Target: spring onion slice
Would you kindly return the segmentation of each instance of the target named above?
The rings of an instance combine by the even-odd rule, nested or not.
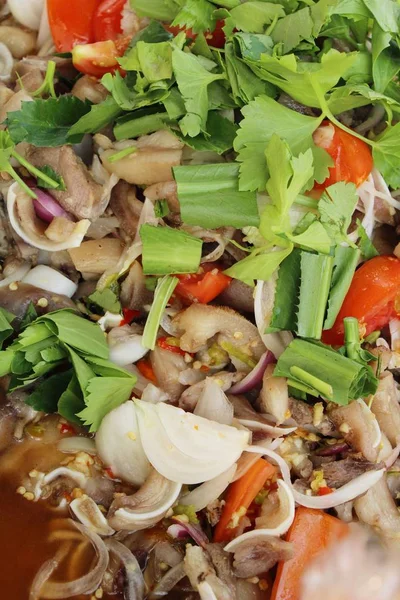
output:
[[[301,257],[301,279],[299,299],[299,307],[297,315],[297,332],[300,337],[320,339],[323,325],[331,280],[333,264],[333,257],[319,254],[317,255],[306,252],[302,252]]]
[[[177,273],[194,273],[198,270],[200,263],[202,247],[202,241],[183,231],[166,227],[155,227],[151,225],[145,224],[140,227],[140,235],[143,245],[143,270],[146,275],[167,275]]]
[[[166,276],[158,281],[152,305],[146,323],[143,334],[142,345],[146,348],[153,350],[155,346],[157,335],[161,320],[167,304],[175,288],[179,281],[177,277]]]

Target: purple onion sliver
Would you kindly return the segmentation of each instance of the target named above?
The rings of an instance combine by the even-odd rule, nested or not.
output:
[[[342,444],[336,444],[331,446],[327,446],[316,451],[316,455],[324,457],[333,456],[349,450],[349,446],[345,443],[340,443]]]
[[[255,387],[262,382],[263,376],[266,369],[268,365],[276,362],[275,356],[268,349],[261,357],[259,361],[252,371],[242,380],[234,385],[229,391],[229,393],[234,395],[238,394],[242,394],[247,392],[251,390]]]
[[[170,531],[172,527],[172,533],[179,536],[179,538],[184,537],[190,536],[199,546],[203,547],[210,542],[208,538],[200,526],[196,524],[182,522],[180,519],[172,518],[174,525],[172,525],[168,528],[167,532],[174,537]],[[179,527],[179,530],[173,527]]]
[[[55,217],[60,217],[69,218],[68,214],[58,203],[51,195],[38,188],[32,188],[37,197],[33,202],[35,211],[38,217],[46,222],[50,223]]]

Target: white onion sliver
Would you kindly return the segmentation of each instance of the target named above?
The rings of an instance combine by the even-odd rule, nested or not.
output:
[[[291,333],[286,331],[278,333],[265,334],[265,330],[269,322],[273,307],[275,291],[275,279],[272,278],[267,282],[261,280],[257,281],[254,298],[254,311],[256,324],[261,337],[267,349],[271,351],[276,358],[279,358],[287,346],[292,341],[293,337]]]
[[[9,49],[5,44],[0,42],[0,81],[6,82],[10,79],[14,64],[13,57]]]
[[[234,478],[237,467],[235,463],[223,473],[211,480],[202,484],[187,494],[180,498],[179,504],[187,505],[191,505],[194,507],[195,513],[203,509],[209,504],[219,497],[225,490]]]
[[[70,298],[74,295],[78,287],[77,284],[72,281],[67,277],[58,271],[46,265],[38,265],[29,271],[22,279],[23,282],[44,290],[54,293],[66,296]]]
[[[85,452],[92,455],[96,455],[97,453],[95,442],[93,439],[80,436],[70,436],[61,439],[58,443],[57,446],[60,451],[66,453],[72,453]]]
[[[121,562],[125,570],[126,576],[125,596],[126,600],[143,600],[145,593],[145,583],[138,561],[132,552],[125,546],[121,543],[113,539],[108,539],[105,542],[107,548],[116,555],[116,556]]]
[[[143,347],[142,342],[143,336],[136,334],[132,334],[123,339],[119,340],[109,345],[109,350],[110,354],[109,356],[110,360],[119,366],[124,366],[135,363],[142,358],[148,353],[148,349]]]
[[[82,473],[66,467],[59,467],[46,474],[42,481],[46,485],[50,483],[59,477],[66,477],[74,481],[83,489],[86,487],[87,477]]]
[[[50,559],[43,564],[37,573],[35,577],[31,587],[29,596],[29,600],[39,600],[42,596],[41,592],[44,585],[49,580],[51,576],[58,567],[60,563],[65,557],[68,552],[68,546],[63,545],[57,552],[54,558]]]
[[[40,596],[45,599],[52,600],[63,599],[83,594],[89,594],[93,592],[99,587],[109,562],[109,557],[107,549],[102,539],[95,533],[89,530],[79,523],[71,520],[70,522],[86,537],[90,540],[96,551],[98,557],[98,561],[95,567],[87,574],[73,581],[66,583],[45,583]]]
[[[292,490],[295,501],[299,504],[306,507],[325,510],[355,499],[370,489],[385,474],[385,469],[371,471],[364,473],[330,494],[323,496],[308,496],[297,491],[292,485],[289,467],[283,458],[275,452],[260,446],[250,446],[246,448],[246,452],[252,452],[267,456],[273,460],[279,467],[281,471],[283,479]]]
[[[42,13],[44,9],[45,0],[8,0],[8,5],[13,16],[18,22],[28,28],[36,31],[39,29]]]
[[[268,424],[261,421],[245,419],[237,419],[241,424],[251,430],[263,430],[267,432],[272,436],[277,437],[288,435],[298,429],[298,426],[290,427],[280,427]]]
[[[206,378],[203,390],[197,403],[194,412],[194,414],[213,421],[227,425],[232,425],[234,411],[232,403],[229,401],[221,387],[211,378]]]
[[[149,600],[155,600],[158,598],[165,596],[175,587],[177,583],[183,579],[186,575],[184,568],[184,564],[182,560],[181,562],[170,569],[162,578],[156,585],[152,591],[149,596]]]
[[[288,530],[293,522],[295,514],[295,503],[291,488],[289,487],[287,483],[281,480],[278,480],[279,489],[284,491],[286,493],[289,506],[288,516],[277,527],[269,529],[265,528],[254,529],[241,535],[234,539],[225,546],[224,550],[228,552],[234,552],[242,542],[249,539],[274,536],[283,536]]]

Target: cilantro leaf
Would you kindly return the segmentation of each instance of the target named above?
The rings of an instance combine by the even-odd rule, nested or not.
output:
[[[146,16],[159,21],[171,22],[178,12],[182,4],[181,0],[130,0],[130,7],[140,16]]]
[[[274,28],[271,35],[274,42],[282,44],[283,53],[288,53],[298,46],[301,40],[311,40],[314,24],[311,15],[309,7],[302,8],[302,9],[287,15],[280,19]]]
[[[230,276],[240,280],[249,285],[253,286],[255,280],[261,280],[268,281],[283,260],[290,254],[293,249],[293,245],[289,245],[287,249],[279,249],[272,251],[254,253],[235,264],[226,270],[225,273]]]
[[[357,219],[357,232],[360,238],[359,242],[359,246],[362,256],[365,260],[369,260],[374,257],[379,255],[377,250],[368,236],[364,227],[359,219]]]
[[[215,7],[206,0],[187,0],[183,5],[173,21],[171,26],[178,26],[187,29],[191,29],[195,34],[207,31],[214,31],[216,22]]]
[[[105,311],[108,311],[114,313],[119,313],[121,310],[121,305],[119,300],[116,294],[109,288],[105,288],[105,289],[101,291],[97,290],[90,295],[87,299],[88,304],[94,304]]]
[[[26,398],[25,402],[30,406],[36,410],[51,414],[57,412],[59,399],[66,390],[72,378],[72,369],[63,373],[58,373],[46,379],[38,385],[34,391]]]
[[[86,407],[83,399],[83,395],[78,382],[76,375],[73,375],[67,388],[59,398],[58,402],[57,411],[59,414],[70,422],[75,423],[80,426],[82,426],[82,420],[76,415]]]
[[[83,421],[86,426],[90,426],[90,432],[95,432],[99,427],[103,418],[112,410],[119,406],[129,399],[133,388],[136,382],[136,376],[131,378],[121,377],[95,377],[88,382],[87,389],[87,395],[85,401],[86,406],[78,415]]]
[[[374,18],[382,29],[384,32],[399,33],[400,11],[400,7],[395,0],[363,0],[366,6],[372,14]]]
[[[229,81],[231,86],[234,99],[238,105],[242,105],[247,104],[259,95],[265,94],[271,96],[275,96],[275,87],[268,82],[262,81],[241,58],[236,55],[234,44],[230,42],[225,45],[226,68]]]
[[[82,136],[86,133],[96,133],[111,122],[121,114],[123,111],[111,95],[102,102],[91,106],[90,111],[82,116],[71,128],[68,133],[68,139],[78,140],[78,136]]]
[[[286,141],[292,153],[297,155],[314,146],[312,138],[312,134],[322,121],[322,117],[316,118],[303,115],[282,105],[266,96],[260,96],[242,109],[243,118],[233,147],[238,153],[238,161],[242,163],[240,170],[240,181],[239,190],[262,190],[265,186],[269,175],[266,166],[265,149],[274,133]]]
[[[250,0],[234,8],[230,12],[230,16],[226,21],[227,26],[230,31],[234,29],[250,33],[257,33],[262,34],[267,26],[273,21],[285,15],[283,7],[279,4],[270,2],[258,1],[254,1]]]
[[[11,324],[15,317],[15,316],[4,309],[0,307],[0,349],[2,349],[4,342],[13,334],[14,330]]]
[[[136,70],[141,71],[149,83],[155,83],[162,80],[172,78],[172,48],[170,43],[166,41],[155,43],[147,43],[143,41],[139,41],[133,49],[126,55],[119,60],[122,67],[126,70]]]
[[[122,109],[128,111],[158,103],[164,100],[169,94],[169,84],[163,81],[147,85],[148,81],[137,73],[131,72],[124,78],[118,71],[115,75],[108,73],[102,77],[102,83],[111,94],[117,105]]]
[[[237,126],[232,122],[224,117],[218,112],[214,111],[210,111],[208,115],[207,123],[206,127],[207,135],[201,133],[197,136],[193,137],[185,136],[181,135],[179,131],[174,130],[174,134],[181,138],[184,143],[190,147],[198,151],[212,151],[221,154],[232,149],[237,130]]]
[[[320,218],[322,223],[335,243],[348,242],[347,230],[351,222],[351,219],[358,201],[355,184],[350,183],[340,182],[330,186],[325,190],[320,199],[318,205],[318,209],[320,213]]]
[[[214,81],[226,78],[224,74],[209,72],[202,64],[198,57],[174,47],[172,58],[173,69],[179,90],[182,95],[187,113],[181,120],[179,124],[183,134],[192,137],[197,136],[200,132],[205,131],[208,113],[208,86]]]
[[[83,102],[76,97],[64,95],[56,99],[50,98],[45,100],[39,99],[32,102],[23,102],[20,110],[8,113],[6,122],[10,135],[15,143],[27,142],[39,147],[52,147],[81,141],[82,135],[69,135],[71,128],[79,119],[90,111],[91,106],[89,102]]]
[[[20,328],[23,329],[27,327],[29,325],[36,319],[38,315],[34,305],[32,301],[29,304],[27,309],[21,322]]]

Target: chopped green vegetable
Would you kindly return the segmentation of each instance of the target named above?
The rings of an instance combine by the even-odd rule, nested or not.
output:
[[[238,187],[238,180],[239,166],[234,163],[221,163],[217,164],[175,167],[173,171],[177,184],[177,190],[183,222],[192,225],[198,225],[205,228],[216,228],[224,226],[242,227],[250,225],[259,226],[259,217],[256,196],[255,192],[239,192]]]
[[[13,335],[14,329],[11,324],[15,318],[15,315],[0,307],[0,349],[2,349],[4,341]]]
[[[54,82],[56,67],[56,62],[52,60],[48,60],[47,67],[45,77],[43,82],[39,88],[33,92],[29,92],[32,97],[47,95],[51,96],[52,98],[56,98],[56,93],[54,87]]]
[[[376,249],[371,240],[368,236],[360,220],[357,218],[357,232],[360,238],[359,245],[362,257],[366,260],[368,260],[374,257],[380,255]]]
[[[300,337],[309,338],[320,339],[322,332],[331,279],[333,264],[333,257],[302,252],[301,255],[301,279],[299,295],[299,306],[297,314],[297,332]]]
[[[84,133],[96,133],[111,122],[121,115],[122,111],[120,107],[116,102],[112,96],[108,96],[103,102],[91,106],[90,111],[82,116],[73,124],[68,133],[68,140],[74,140],[74,143],[78,143],[83,137]]]
[[[86,389],[85,407],[78,415],[82,420],[86,426],[90,426],[90,432],[96,432],[105,416],[112,410],[118,407],[130,398],[131,394],[136,378],[114,377],[95,377],[88,382]]]
[[[39,187],[47,189],[47,188],[51,189],[55,189],[61,191],[66,191],[66,187],[65,182],[62,176],[58,173],[51,167],[48,164],[38,169],[39,171],[55,182],[55,185],[49,183],[49,179],[44,179],[40,176],[38,177],[37,184]]]
[[[154,206],[154,210],[156,218],[163,218],[169,214],[170,212],[167,200],[157,200]]]
[[[345,406],[350,400],[376,393],[378,382],[370,367],[362,365],[355,361],[345,357],[331,348],[320,343],[315,343],[297,338],[292,341],[280,357],[274,372],[274,376],[287,377],[289,385],[317,396],[321,395],[326,399]]]
[[[356,188],[354,184],[350,183],[339,182],[326,188],[321,197],[318,204],[318,209],[320,213],[321,221],[334,243],[349,242],[347,232],[353,214],[358,201],[358,197],[356,193]]]
[[[137,152],[137,147],[132,145],[125,148],[117,152],[116,152],[108,157],[108,161],[112,163],[116,162],[132,154]]]
[[[67,389],[70,383],[72,376],[72,370],[68,370],[63,373],[58,373],[42,381],[29,396],[25,400],[26,404],[38,411],[42,411],[46,413],[54,413],[58,411],[58,402],[60,397]]]
[[[363,365],[368,365],[369,362],[377,360],[377,357],[369,351],[362,348],[360,341],[359,327],[359,323],[357,319],[353,317],[346,317],[343,321],[344,325],[345,343],[345,351],[347,356],[353,360]]]
[[[338,245],[335,249],[332,280],[329,294],[327,315],[324,324],[324,329],[330,329],[334,324],[350,285],[360,256],[360,250],[349,247]]]
[[[146,275],[166,275],[176,273],[196,273],[200,264],[202,244],[201,240],[181,230],[174,229],[167,227],[156,227],[146,224],[141,226],[140,233],[143,245],[143,270]]]
[[[179,281],[177,277],[166,276],[158,281],[155,291],[154,298],[149,314],[147,318],[142,341],[143,346],[152,350],[155,348],[156,339],[162,316],[175,288]]]
[[[117,295],[110,288],[106,288],[103,290],[97,290],[90,295],[87,299],[89,306],[93,304],[97,307],[103,310],[103,312],[108,311],[112,313],[121,313],[121,304]]]
[[[299,294],[301,273],[301,258],[302,252],[298,249],[294,249],[292,253],[282,262],[279,268],[274,299],[274,305],[269,327],[265,333],[270,333],[282,330],[297,331],[297,317],[296,302]]]

